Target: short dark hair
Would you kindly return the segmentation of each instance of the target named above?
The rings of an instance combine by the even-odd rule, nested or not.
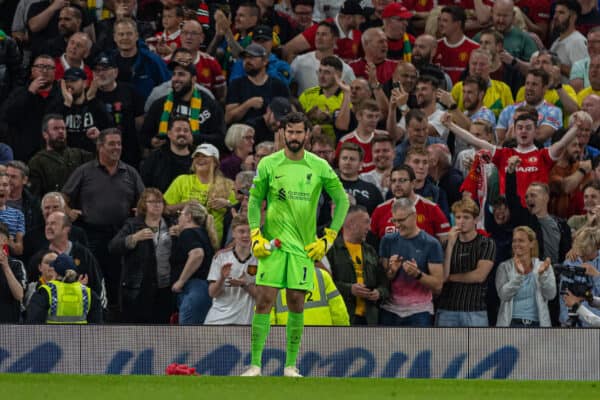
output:
[[[466,17],[467,19],[465,10],[461,7],[460,7],[453,5],[451,6],[446,6],[442,8],[441,12],[450,14],[452,17],[453,21],[457,21],[461,22],[461,27],[463,30],[465,29]]]
[[[413,108],[409,110],[405,116],[405,125],[408,126],[412,120],[416,120],[419,122],[423,121],[427,121],[427,117],[424,112],[420,109]]]
[[[542,49],[537,52],[536,56],[538,57],[544,55],[549,55],[552,63],[555,67],[560,65],[560,60],[555,52],[553,52],[547,49]]]
[[[463,81],[463,87],[467,84],[475,84],[478,88],[480,93],[481,92],[486,92],[488,85],[488,84],[484,79],[479,76],[475,76],[469,75]]]
[[[343,64],[340,58],[334,55],[330,55],[332,56],[327,56],[322,59],[321,58],[320,64],[324,66],[329,66],[334,68],[335,70],[340,72],[343,71]]]
[[[584,185],[582,192],[584,192],[586,189],[591,188],[595,190],[600,192],[600,181],[597,180],[593,180]],[[598,156],[595,158],[599,160],[600,156]]]
[[[528,121],[528,120],[533,122],[536,127],[539,119],[530,113],[524,113],[515,118],[515,122],[514,123],[516,127],[516,123],[520,121]]]
[[[358,152],[360,161],[364,160],[364,151],[362,147],[357,144],[353,142],[343,142],[340,148],[339,154],[341,155],[342,151],[346,150],[349,151],[353,151]]]
[[[420,83],[430,83],[434,89],[440,88],[441,87],[440,82],[437,78],[433,76],[428,74],[424,74],[424,75],[419,76],[417,80],[417,84]]]
[[[368,213],[368,210],[362,205],[355,204],[357,205],[352,205],[349,207],[346,215],[350,215],[352,213],[361,212]]]
[[[174,60],[176,55],[180,53],[187,53],[191,55],[192,55],[192,53],[189,49],[182,47],[177,47],[173,52],[171,56],[171,60]]]
[[[549,75],[545,70],[538,68],[536,69],[532,69],[527,72],[527,75],[532,75],[541,78],[542,80],[543,85],[546,86],[549,84]]]
[[[384,134],[375,134],[372,140],[371,139],[371,144],[372,148],[376,143],[390,143],[393,148],[394,144],[394,141],[391,136]]]
[[[281,122],[281,126],[285,128],[288,124],[304,123],[305,130],[311,130],[312,126],[309,120],[304,113],[296,111],[292,111],[283,118]]]
[[[106,136],[111,135],[118,135],[122,138],[122,133],[120,129],[115,127],[110,127],[112,128],[107,128],[101,131],[97,139],[97,144],[103,144],[106,138]]]
[[[252,16],[260,17],[260,10],[257,4],[253,2],[244,2],[240,4],[239,4],[238,8],[243,7],[244,7],[248,8],[252,10]]]
[[[407,173],[409,177],[410,180],[413,181],[417,178],[414,171],[412,167],[406,164],[402,164],[393,168],[391,171],[390,176],[395,172],[399,171],[403,171]]]
[[[50,120],[59,120],[64,121],[64,119],[63,115],[55,113],[48,113],[50,114],[45,114],[42,119],[42,132],[44,132],[48,130],[48,125]]]
[[[592,165],[593,169],[596,169],[600,163],[600,155],[596,155],[592,160]]]
[[[380,110],[378,103],[373,99],[366,99],[358,104],[353,110],[355,114],[360,113],[358,112],[366,111],[379,112]]]
[[[579,17],[582,13],[582,8],[580,3],[576,0],[556,0],[555,5],[555,7],[559,5],[563,6],[571,11],[575,12],[576,16]]]
[[[318,28],[319,27],[324,26],[329,28],[331,32],[335,37],[339,37],[340,36],[340,32],[339,29],[335,23],[324,20],[320,22],[319,22],[317,26],[317,30]],[[314,0],[313,2],[313,8],[314,6]]]
[[[496,42],[496,44],[501,43],[503,44],[504,40],[504,35],[499,31],[494,28],[489,28],[482,30],[480,33],[480,37],[485,34],[493,36]]]
[[[310,141],[312,147],[316,144],[325,145],[330,147],[335,150],[335,144],[334,140],[331,136],[324,134],[318,134],[316,135],[312,135]]]
[[[173,126],[175,122],[181,121],[182,122],[186,122],[189,126],[190,124],[189,117],[185,115],[181,114],[172,114],[168,121],[168,130],[172,129]]]
[[[182,18],[186,17],[185,16],[184,8],[180,5],[175,5],[177,6],[163,6],[163,11],[168,10],[175,10],[175,13],[176,17]]]

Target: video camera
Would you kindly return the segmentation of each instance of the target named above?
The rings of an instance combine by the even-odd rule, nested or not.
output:
[[[562,264],[557,265],[553,265],[553,268],[557,277],[561,277],[559,290],[561,295],[565,295],[568,289],[573,295],[587,299],[592,299],[593,280],[586,274],[586,269],[579,266],[569,266]]]
[[[559,290],[561,295],[566,294],[568,289],[574,296],[583,298],[589,302],[593,299],[592,288],[593,290],[593,281],[586,273],[586,269],[579,266],[569,266],[562,264],[552,265],[556,275],[560,283]],[[582,325],[577,315],[573,310],[569,309],[569,318],[567,322],[567,326],[573,327]]]

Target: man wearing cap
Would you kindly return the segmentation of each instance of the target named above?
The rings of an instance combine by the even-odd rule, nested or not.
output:
[[[183,115],[189,118],[192,133],[195,143],[204,142],[209,142],[220,148],[224,147],[225,126],[221,106],[214,100],[196,88],[196,68],[193,63],[186,64],[173,61],[168,66],[174,72],[171,81],[172,90],[166,95],[156,100],[150,108],[145,118],[141,133],[146,145],[156,148],[163,144],[167,137],[169,119],[176,115]]]
[[[97,58],[93,69],[95,83],[93,85],[97,90],[95,96],[101,101],[105,108],[106,113],[111,117],[111,125],[120,129],[123,137],[123,161],[133,166],[138,166],[140,159],[140,147],[138,139],[138,129],[142,126],[144,118],[144,103],[143,99],[130,83],[117,81],[118,69],[114,56],[109,53],[103,53]]]
[[[286,115],[292,111],[292,107],[288,98],[282,97],[274,97],[268,105],[264,114],[247,123],[254,128],[255,134],[255,142],[260,143],[264,141],[274,141],[275,135],[281,126],[280,122],[284,119]]]
[[[78,223],[87,233],[90,245],[90,249],[99,262],[105,277],[107,285],[108,305],[113,320],[118,320],[118,294],[120,275],[120,258],[108,255],[107,245],[118,231],[126,219],[131,215],[141,193],[144,189],[143,183],[137,171],[131,166],[121,161],[122,141],[120,131],[116,128],[109,128],[101,132],[97,140],[98,158],[82,165],[74,171],[62,189],[74,214],[79,214]]]
[[[256,43],[252,43],[242,52],[243,64],[247,76],[236,79],[231,82],[228,91],[225,112],[225,123],[229,125],[236,122],[240,122],[247,123],[264,114],[266,110],[266,106],[270,103],[272,98],[277,96],[286,97],[290,95],[288,86],[279,80],[271,77],[267,74],[266,69],[268,62],[268,54],[264,47]]]
[[[346,0],[336,18],[328,18],[324,20],[333,23],[338,27],[339,32],[339,36],[336,42],[336,53],[344,62],[349,62],[359,57],[361,48],[361,32],[358,28],[358,21],[357,16],[363,16],[363,10],[360,4],[357,0]],[[315,45],[316,33],[319,25],[315,24],[294,38],[283,47],[283,56],[288,62],[294,59],[295,56],[309,50],[315,50]]]
[[[321,60],[326,57],[334,55],[336,43],[340,33],[337,25],[331,22],[323,21],[318,24],[315,36],[315,50],[295,57],[293,62],[291,63],[292,77],[297,86],[296,93],[299,95],[307,89],[318,85],[318,78],[314,71],[318,70]],[[342,80],[349,85],[355,78],[354,72],[347,63],[343,62]]]
[[[279,59],[276,55],[272,53],[273,43],[273,30],[270,26],[264,25],[259,25],[252,31],[252,42],[261,46],[265,49],[268,55],[267,74],[271,77],[278,79],[287,85],[291,84],[291,69],[289,64]],[[232,65],[229,76],[229,82],[231,82],[235,79],[246,76],[246,73],[243,66],[243,60],[238,60]]]
[[[40,287],[32,297],[27,310],[27,323],[72,324],[102,323],[102,309],[98,295],[79,280],[78,268],[72,257],[65,254],[59,254],[49,265],[55,271],[55,278]]]
[[[407,32],[409,21],[413,16],[413,13],[400,3],[393,3],[386,5],[382,13],[383,25],[383,29],[386,35],[388,42],[388,47],[387,58],[394,60],[402,60],[408,62],[412,62],[412,45],[414,44],[415,38]]]
[[[91,152],[95,152],[95,141],[100,131],[110,126],[110,117],[106,112],[104,106],[100,100],[95,98],[88,98],[86,91],[86,85],[87,75],[81,68],[70,68],[65,73],[60,85],[62,96],[55,98],[45,111],[48,113],[55,113],[63,115],[66,124],[68,143],[70,147],[78,147]]]
[[[177,115],[169,119],[168,134],[168,143],[153,151],[140,165],[140,174],[146,187],[154,187],[159,189],[163,193],[167,190],[169,186],[177,176],[185,174],[189,172],[191,165],[191,153],[190,149],[193,143],[193,138],[188,117],[181,115]]]

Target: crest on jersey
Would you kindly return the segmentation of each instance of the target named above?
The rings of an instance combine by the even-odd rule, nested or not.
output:
[[[528,162],[531,163],[537,163],[538,161],[538,160],[537,156],[532,156],[528,158]]]
[[[470,55],[466,52],[460,52],[458,57],[461,62],[464,62],[468,60],[469,56]]]

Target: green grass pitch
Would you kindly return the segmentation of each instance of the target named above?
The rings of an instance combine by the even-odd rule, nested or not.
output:
[[[441,400],[459,399],[506,400],[529,399],[574,399],[597,398],[599,382],[547,381],[524,381],[444,380],[348,378],[305,378],[299,379],[276,377],[260,377],[256,378],[193,376],[178,377],[174,376],[88,376],[45,374],[0,374],[0,395],[2,399],[13,400],[29,399],[66,400],[72,399],[133,400],[177,399],[244,400],[256,399],[265,400],[308,400],[351,400],[355,399],[368,400],[393,399],[410,400],[414,399]]]

